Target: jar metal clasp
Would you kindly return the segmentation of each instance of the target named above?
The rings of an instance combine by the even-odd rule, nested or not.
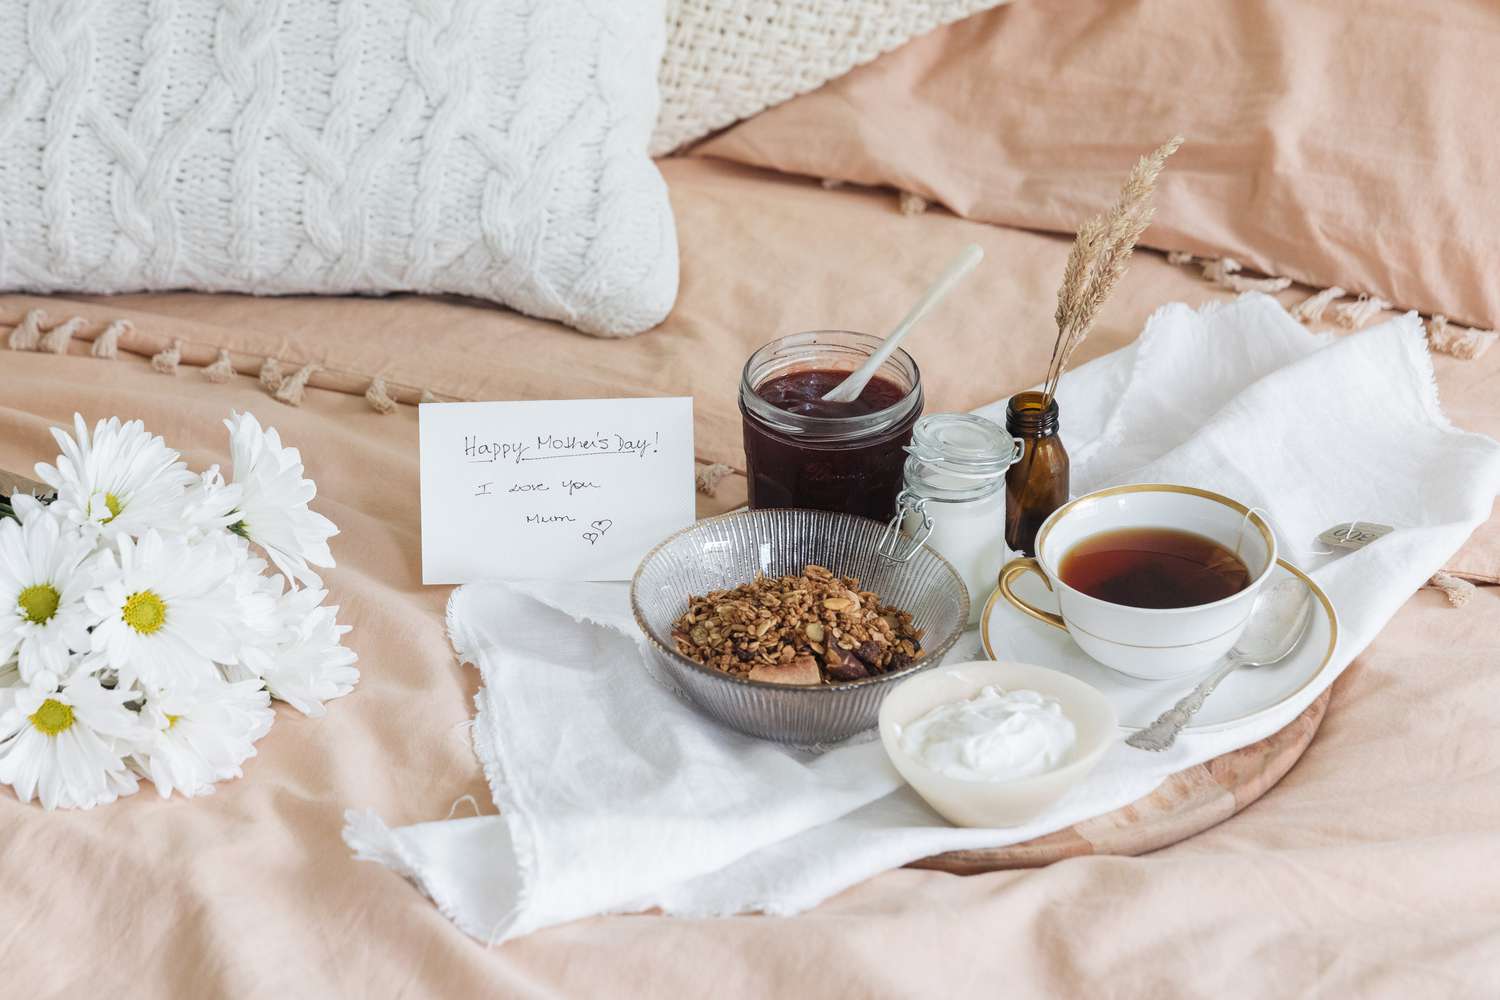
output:
[[[932,517],[926,509],[927,498],[903,489],[897,498],[897,509],[877,547],[877,554],[888,561],[903,563],[911,559],[923,546],[932,532],[934,523]],[[920,526],[910,539],[903,535],[902,528],[908,515],[920,517]]]

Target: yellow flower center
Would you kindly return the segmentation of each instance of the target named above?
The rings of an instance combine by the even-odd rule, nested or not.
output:
[[[18,599],[18,606],[24,617],[31,623],[42,624],[48,621],[56,614],[60,601],[60,594],[51,584],[36,584],[21,590]]]
[[[123,503],[114,493],[105,493],[104,504],[110,515],[101,522],[107,524],[120,514],[123,507]]]
[[[122,619],[139,633],[149,635],[161,628],[166,618],[166,606],[159,596],[149,590],[134,593],[128,596],[122,610]]]
[[[167,728],[168,730],[173,729],[181,716],[168,713],[163,713],[168,722]]]
[[[55,736],[67,731],[74,724],[74,712],[72,706],[65,704],[54,699],[48,699],[28,718],[35,728],[46,735]]]

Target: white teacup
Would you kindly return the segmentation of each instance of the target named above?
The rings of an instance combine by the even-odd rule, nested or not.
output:
[[[1012,559],[1000,572],[999,589],[1006,600],[1021,611],[1053,627],[1066,630],[1081,649],[1100,663],[1133,677],[1150,680],[1174,678],[1203,668],[1230,652],[1245,626],[1259,590],[1276,565],[1277,547],[1274,533],[1261,515],[1222,495],[1186,486],[1156,484],[1111,487],[1076,499],[1057,509],[1038,530],[1034,558]],[[1078,591],[1062,581],[1058,569],[1065,555],[1080,541],[1106,530],[1155,527],[1185,530],[1207,537],[1239,555],[1251,574],[1246,588],[1215,602],[1171,609],[1142,608],[1107,602]],[[1035,571],[1057,596],[1060,615],[1036,607],[1014,593],[1013,582],[1026,571]]]

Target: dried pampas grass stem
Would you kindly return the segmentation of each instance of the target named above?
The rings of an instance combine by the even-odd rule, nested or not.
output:
[[[1086,223],[1079,230],[1066,265],[1055,315],[1057,334],[1043,390],[1043,407],[1050,405],[1060,379],[1079,345],[1086,339],[1100,308],[1125,270],[1137,240],[1155,214],[1152,198],[1158,177],[1166,161],[1183,143],[1182,136],[1176,136],[1137,163],[1128,177],[1113,208]]]

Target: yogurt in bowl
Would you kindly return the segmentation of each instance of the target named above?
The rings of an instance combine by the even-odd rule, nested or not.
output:
[[[908,755],[930,769],[955,779],[977,781],[1001,781],[1034,776],[1059,767],[1076,744],[1076,727],[1056,699],[1028,689],[1008,691],[989,684],[970,697],[939,705],[901,727],[900,745]]]
[[[1065,674],[1038,666],[1014,662],[977,661],[940,667],[906,680],[887,696],[879,712],[882,743],[895,768],[933,809],[958,826],[1002,827],[1019,825],[1040,814],[1086,777],[1118,737],[1116,716],[1110,703],[1094,688]]]

